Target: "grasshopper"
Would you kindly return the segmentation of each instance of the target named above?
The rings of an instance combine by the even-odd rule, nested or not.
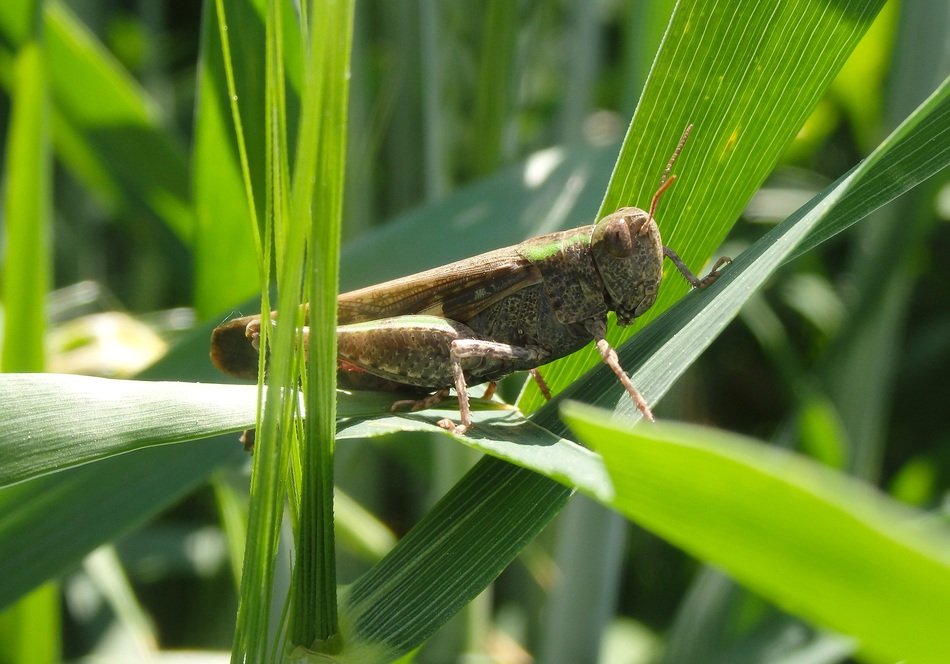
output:
[[[676,178],[669,173],[690,132],[688,126],[667,165],[648,212],[634,207],[623,208],[590,225],[536,237],[513,246],[377,285],[341,294],[338,300],[338,384],[345,389],[412,390],[421,398],[394,402],[393,410],[405,407],[415,410],[430,408],[456,389],[461,424],[442,419],[438,425],[460,435],[472,425],[468,386],[489,382],[487,397],[493,393],[496,381],[513,372],[529,370],[549,399],[550,395],[536,367],[573,353],[594,341],[604,362],[612,369],[646,419],[655,420],[648,405],[621,367],[616,352],[605,339],[608,310],[615,312],[619,325],[628,325],[654,304],[666,256],[694,288],[711,285],[730,258],[721,257],[705,277],[697,278],[673,250],[663,245],[654,216],[660,197]],[[241,378],[257,379],[261,315],[232,319],[217,327],[212,334],[211,357],[218,369]]]

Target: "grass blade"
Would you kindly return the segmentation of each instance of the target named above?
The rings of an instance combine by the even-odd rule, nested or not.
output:
[[[19,49],[14,66],[13,110],[5,166],[6,181],[5,186],[4,215],[6,234],[4,252],[2,290],[4,310],[2,366],[4,371],[42,371],[44,364],[45,304],[52,271],[49,241],[51,218],[51,171],[49,147],[49,109],[47,95],[45,54],[39,42],[31,38]]]
[[[4,203],[5,241],[2,273],[3,337],[0,367],[4,371],[42,371],[45,364],[44,342],[46,330],[45,304],[52,274],[50,240],[52,196],[47,65],[40,18],[41,4],[30,1],[8,9],[7,19],[15,19],[17,48],[12,65],[12,108],[4,170],[6,178]],[[59,596],[59,585],[49,581],[0,614],[0,659],[27,663],[59,660],[62,656]]]
[[[304,94],[301,137],[295,174],[294,205],[296,214],[313,214],[318,222],[311,225],[308,249],[310,282],[309,299],[309,329],[313,339],[321,342],[309,344],[306,378],[307,417],[300,455],[301,468],[298,530],[296,540],[297,554],[292,583],[293,605],[290,630],[293,644],[322,652],[337,652],[341,646],[338,622],[335,544],[333,522],[334,451],[336,428],[336,307],[345,168],[349,64],[352,38],[354,3],[350,0],[319,2],[312,7],[310,58]],[[311,183],[320,183],[316,191],[310,190]]]

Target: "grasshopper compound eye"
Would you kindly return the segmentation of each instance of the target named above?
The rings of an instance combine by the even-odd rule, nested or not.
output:
[[[633,238],[624,217],[620,217],[604,222],[600,237],[593,241],[603,244],[609,255],[615,258],[626,258],[633,252]]]

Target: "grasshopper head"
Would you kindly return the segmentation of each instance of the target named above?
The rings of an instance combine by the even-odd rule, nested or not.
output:
[[[620,325],[626,325],[650,308],[655,300],[662,275],[663,247],[658,228],[653,218],[646,212],[637,208],[622,208],[599,221],[593,230],[591,241],[593,257],[608,297],[609,308],[615,312]]]
[[[239,378],[254,380],[258,378],[260,316],[249,316],[230,320],[220,325],[213,331],[210,356],[216,367],[223,372]]]

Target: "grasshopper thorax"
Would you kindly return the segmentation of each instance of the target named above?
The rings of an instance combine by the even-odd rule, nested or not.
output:
[[[662,276],[663,247],[659,231],[654,219],[646,212],[638,208],[628,207],[619,210],[605,217],[595,225],[591,238],[591,251],[607,295],[609,308],[615,312],[620,325],[627,325],[647,310],[655,301]]]

